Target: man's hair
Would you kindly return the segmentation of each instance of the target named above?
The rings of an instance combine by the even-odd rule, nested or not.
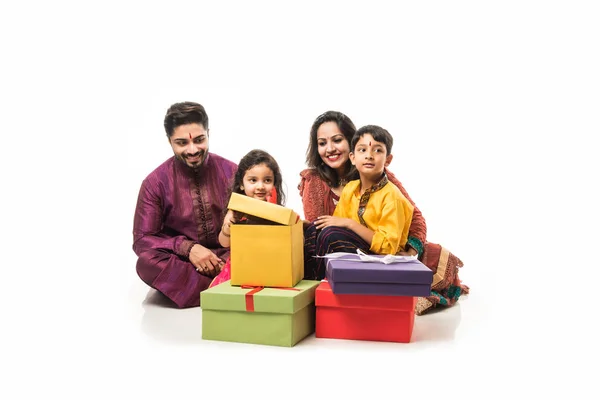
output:
[[[309,144],[306,153],[306,163],[309,168],[314,168],[317,172],[321,179],[325,181],[330,187],[338,187],[340,179],[347,178],[343,176],[337,176],[337,172],[323,162],[318,152],[318,145],[317,132],[320,126],[327,122],[335,122],[349,144],[356,131],[355,125],[350,118],[341,112],[335,111],[327,111],[316,118],[310,130]],[[348,173],[352,167],[350,160],[347,160],[345,167]]]
[[[202,125],[207,132],[209,128],[209,121],[208,116],[203,106],[194,102],[182,102],[180,103],[176,103],[170,106],[166,113],[164,121],[164,125],[166,133],[169,138],[173,135],[174,130],[179,126],[194,123]]]
[[[393,138],[391,134],[385,129],[379,126],[375,125],[366,125],[357,130],[352,139],[351,144],[351,151],[354,153],[357,142],[366,134],[370,134],[376,142],[384,143],[386,148],[386,156],[391,154],[393,143]]]

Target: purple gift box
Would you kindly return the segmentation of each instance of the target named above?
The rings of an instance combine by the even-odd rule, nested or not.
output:
[[[329,259],[326,268],[326,277],[334,294],[356,294],[379,295],[412,296],[429,296],[433,279],[433,272],[417,259],[404,262],[396,262],[388,264],[341,259]],[[373,256],[382,259],[385,256]]]

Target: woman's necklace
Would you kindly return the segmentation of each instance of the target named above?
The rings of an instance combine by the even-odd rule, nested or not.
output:
[[[340,179],[338,186],[334,187],[331,188],[331,190],[335,195],[339,197],[341,194],[341,193],[347,182],[343,179]]]

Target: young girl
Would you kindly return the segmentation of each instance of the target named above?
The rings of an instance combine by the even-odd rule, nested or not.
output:
[[[244,194],[247,196],[280,205],[284,205],[285,199],[282,188],[282,177],[279,166],[273,157],[268,153],[262,150],[255,150],[251,151],[243,157],[239,163],[238,167],[231,190],[232,193]],[[223,247],[230,247],[230,232],[231,224],[241,222],[239,214],[232,210],[228,210],[225,217],[218,239],[220,243]],[[209,288],[231,279],[231,258],[229,258],[221,271],[211,283]]]

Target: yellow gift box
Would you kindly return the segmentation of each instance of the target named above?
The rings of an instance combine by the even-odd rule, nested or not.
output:
[[[231,285],[245,285],[271,287],[293,287],[304,278],[303,228],[302,221],[294,211],[285,207],[238,194],[233,192],[228,207],[230,209],[251,216],[257,217],[270,221],[269,224],[236,223],[231,226],[230,248],[231,266]]]

